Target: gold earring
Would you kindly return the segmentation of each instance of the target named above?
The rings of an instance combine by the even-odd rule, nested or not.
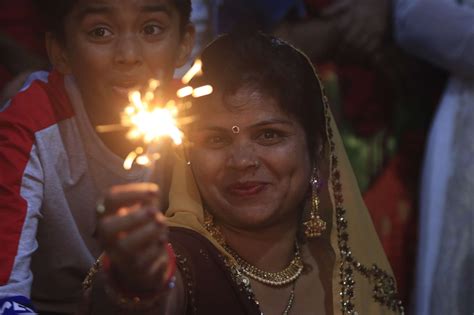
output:
[[[326,229],[326,222],[320,218],[319,211],[319,205],[320,203],[318,194],[319,192],[319,183],[316,168],[313,172],[313,175],[310,182],[312,187],[311,200],[311,205],[310,216],[309,220],[303,222],[304,226],[304,233],[307,238],[312,238],[319,237]]]

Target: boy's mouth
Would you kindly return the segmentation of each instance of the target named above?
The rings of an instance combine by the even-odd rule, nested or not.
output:
[[[142,84],[135,80],[130,80],[132,81],[126,81],[116,82],[112,84],[112,89],[114,92],[122,97],[128,97],[129,92],[135,90],[139,90],[142,88]]]
[[[129,88],[121,86],[113,86],[112,88],[115,93],[123,97],[128,97],[128,93],[132,90],[136,89],[134,88]]]

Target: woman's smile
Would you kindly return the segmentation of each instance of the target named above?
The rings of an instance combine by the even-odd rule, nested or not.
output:
[[[266,189],[269,185],[269,183],[258,181],[247,181],[243,182],[237,182],[232,184],[227,187],[227,191],[232,197],[232,195],[238,197],[253,197],[258,195]]]

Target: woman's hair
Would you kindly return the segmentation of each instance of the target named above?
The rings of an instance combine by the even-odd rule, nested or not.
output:
[[[64,31],[65,19],[72,10],[79,0],[36,0],[36,5],[43,18],[45,24],[48,30],[60,39],[64,41]],[[178,11],[180,19],[180,30],[181,34],[184,34],[185,28],[190,22],[190,17],[192,9],[191,0],[171,0]]]
[[[219,37],[202,52],[203,75],[193,80],[192,85],[211,84],[215,92],[222,93],[225,102],[226,97],[235,94],[241,87],[249,87],[274,98],[281,109],[299,122],[302,126],[306,134],[310,155],[315,159],[324,148],[325,122],[321,88],[313,67],[308,58],[302,53],[287,43],[275,37],[258,32],[243,34],[229,34]]]

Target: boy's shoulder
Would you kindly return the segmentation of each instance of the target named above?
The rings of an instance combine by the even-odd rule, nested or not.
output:
[[[42,130],[63,120],[74,116],[74,112],[66,92],[64,85],[64,77],[56,71],[51,72],[39,71],[31,74],[28,78],[20,91],[15,96],[0,107],[0,125],[14,126],[33,131]]]

